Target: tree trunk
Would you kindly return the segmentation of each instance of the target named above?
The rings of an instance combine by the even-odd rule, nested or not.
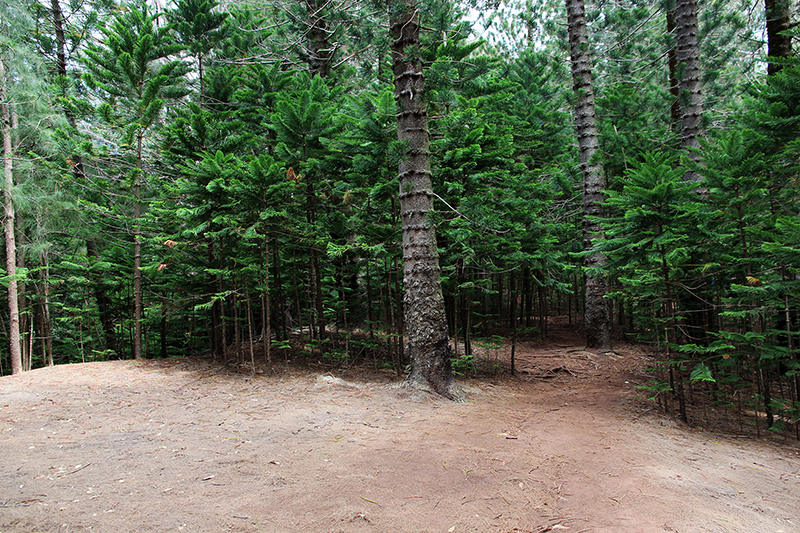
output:
[[[17,285],[17,302],[20,321],[19,325],[22,366],[24,372],[29,369],[32,356],[32,342],[34,337],[35,307],[32,300],[27,297],[27,285],[24,280],[18,280]],[[24,271],[27,267],[24,249],[25,245],[30,243],[25,234],[20,228],[24,227],[24,217],[16,212],[15,227],[15,249],[20,249],[21,253],[16,254],[16,262],[17,272]],[[15,122],[14,112],[11,117],[12,131],[14,130]],[[40,284],[36,284],[35,291],[40,292]],[[16,147],[12,141],[12,153]]]
[[[305,0],[305,4],[308,18],[305,22],[307,26],[306,34],[308,59],[310,71],[312,77],[316,74],[323,78],[329,76],[331,69],[331,62],[333,55],[333,48],[329,41],[330,32],[328,28],[325,12],[328,5],[328,1],[312,0]]]
[[[677,0],[675,13],[676,33],[676,53],[679,94],[679,99],[681,106],[681,146],[693,160],[699,158],[700,139],[702,132],[702,117],[703,111],[701,69],[698,38],[698,23],[697,0]],[[688,171],[683,178],[688,181],[699,181],[701,177],[698,172]]]
[[[167,348],[167,327],[168,323],[167,318],[167,308],[166,301],[164,300],[161,307],[160,332],[160,357],[165,359],[168,355]]]
[[[93,292],[98,308],[99,317],[102,325],[105,343],[105,349],[117,355],[118,345],[111,308],[112,302],[100,284],[100,279],[93,279]],[[65,21],[59,0],[51,0],[51,8],[56,39],[56,75],[67,77],[66,35],[64,25]],[[70,157],[72,164],[73,173],[78,183],[84,183],[86,178],[84,167],[81,154],[73,153]],[[95,239],[87,239],[86,244],[88,257],[100,260]],[[69,106],[64,106],[64,112],[68,122],[72,128],[76,128],[76,120]]]
[[[110,351],[117,355],[118,349],[118,341],[115,329],[113,314],[111,310],[112,302],[101,284],[101,280],[93,276],[92,283],[94,296],[98,306],[99,318],[102,326],[105,343],[105,349]],[[87,256],[99,262],[99,254],[97,248],[97,242],[93,239],[86,240],[87,252]]]
[[[594,217],[601,217],[604,197],[604,172],[602,163],[599,159],[599,139],[597,127],[588,37],[583,0],[566,0],[570,44],[573,86],[576,95],[575,118],[583,182],[583,250],[590,251],[596,249],[593,242],[604,238],[601,225]],[[604,350],[611,348],[609,311],[606,299],[607,281],[603,275],[589,270],[586,275],[586,286],[584,323],[587,347]],[[600,269],[606,262],[605,254],[595,251],[585,258],[586,269]]]
[[[668,71],[669,91],[672,97],[672,101],[670,107],[670,112],[672,129],[676,134],[680,132],[681,120],[680,90],[677,75],[677,69],[678,65],[677,56],[677,47],[673,45],[668,49]],[[674,3],[670,3],[666,13],[666,17],[667,31],[670,36],[674,36],[676,30],[675,9]]]
[[[18,303],[16,261],[15,215],[13,199],[13,174],[11,118],[11,114],[7,97],[7,82],[4,62],[0,58],[0,112],[2,116],[2,127],[4,170],[3,192],[4,212],[4,234],[6,250],[6,265],[8,280],[9,332],[9,351],[11,363],[12,374],[22,373],[22,363],[20,337],[20,320]]]
[[[50,304],[50,287],[49,256],[47,250],[40,252],[40,271],[39,275],[41,284],[41,331],[43,338],[43,351],[47,354],[43,362],[48,366],[54,366]]]
[[[768,42],[768,58],[786,58],[792,56],[792,47],[791,36],[787,35],[782,35],[782,33],[791,28],[790,15],[790,0],[765,0],[766,22]],[[768,75],[771,76],[780,71],[784,67],[780,64],[775,62],[769,62],[768,67]]]
[[[282,282],[281,273],[282,268],[277,241],[274,241],[272,248],[273,259],[272,263],[274,282],[275,298],[276,302],[275,307],[275,334],[277,340],[284,340],[288,338],[286,318],[288,314],[285,301],[285,295]]]
[[[142,358],[142,320],[143,300],[141,266],[141,228],[140,224],[141,210],[141,176],[137,172],[134,190],[134,273],[134,325],[135,329],[133,343],[133,357],[137,360]],[[140,173],[143,167],[142,160],[142,136],[140,135],[137,140],[137,168]]]
[[[263,300],[265,309],[262,317],[263,331],[263,340],[265,348],[265,354],[267,369],[271,369],[271,324],[270,320],[271,310],[270,296],[269,277],[270,258],[269,241],[269,229],[265,221],[264,230],[264,255],[265,267]],[[249,296],[248,298],[248,314],[249,312]],[[250,333],[252,336],[252,329]]]
[[[420,25],[416,2],[412,0],[397,0],[390,5],[393,9],[391,21],[392,57],[397,115],[398,140],[406,145],[405,155],[399,164],[400,206],[402,224],[404,283],[404,303],[405,321],[411,365],[411,373],[407,381],[410,386],[431,390],[447,398],[454,398],[452,369],[435,229],[428,216],[433,210],[427,109],[424,96],[424,79],[420,49]]]
[[[510,315],[512,331],[512,336],[511,357],[510,361],[511,367],[511,376],[515,375],[515,359],[517,335],[517,316],[516,318],[518,296],[515,275],[516,269],[511,270],[511,278],[509,282],[510,302]]]
[[[59,0],[51,0],[51,8],[53,17],[53,21],[56,38],[56,71],[58,75],[66,75],[66,55],[65,51],[66,47],[66,41],[64,27],[64,19],[62,10],[60,6]]]

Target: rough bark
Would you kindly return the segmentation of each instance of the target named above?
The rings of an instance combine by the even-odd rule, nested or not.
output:
[[[602,216],[603,191],[605,186],[603,165],[599,158],[599,137],[596,122],[595,101],[593,87],[591,61],[583,0],[566,0],[570,46],[573,87],[576,96],[575,117],[581,169],[583,176],[583,250],[591,251],[596,249],[595,242],[604,238],[601,224],[592,218]],[[605,276],[590,271],[586,276],[584,323],[587,347],[605,350],[611,349],[609,307],[605,298],[607,283]],[[603,253],[595,251],[586,256],[584,265],[589,269],[601,268],[607,259]]]
[[[16,260],[15,212],[13,200],[13,159],[11,117],[10,106],[7,99],[7,82],[4,62],[0,58],[0,113],[2,117],[3,154],[4,166],[3,196],[4,210],[4,220],[3,225],[6,250],[6,265],[8,280],[9,332],[9,350],[12,374],[19,374],[23,371],[22,362],[20,336],[20,321],[18,301],[18,292]]]
[[[411,387],[427,389],[448,398],[454,398],[450,350],[435,229],[429,217],[433,209],[427,108],[424,96],[424,79],[422,62],[419,56],[420,40],[420,25],[416,2],[412,0],[397,0],[392,3],[393,11],[391,22],[392,57],[397,115],[398,140],[406,145],[405,155],[399,165],[400,201],[404,279],[404,314],[412,372],[406,381]]]
[[[668,69],[669,91],[672,97],[672,101],[670,107],[671,122],[674,133],[680,133],[681,121],[680,90],[677,75],[677,69],[678,65],[677,56],[677,50],[676,46],[672,46],[668,51]],[[673,4],[667,9],[666,18],[667,32],[673,37],[676,29],[675,12],[675,8]]]
[[[57,47],[56,54],[56,71],[58,75],[66,75],[66,41],[64,27],[64,19],[62,10],[60,6],[59,0],[51,0],[51,9],[53,17],[54,28],[56,37],[56,43]]]
[[[768,57],[785,58],[792,56],[792,45],[791,36],[780,34],[791,28],[790,13],[790,0],[765,0],[766,22],[768,42]],[[772,76],[781,70],[783,66],[778,63],[770,61],[768,65],[768,75]]]
[[[307,12],[307,50],[309,66],[311,75],[319,74],[322,77],[327,77],[330,73],[333,54],[333,47],[330,42],[329,38],[331,34],[325,16],[325,10],[328,3],[326,0],[305,0],[305,4]]]
[[[681,146],[693,160],[699,158],[700,138],[702,134],[702,118],[703,112],[701,67],[699,54],[697,0],[677,0],[675,14],[676,50],[679,96],[681,107]],[[702,178],[699,173],[692,171],[688,171],[683,178],[688,181],[698,181]]]

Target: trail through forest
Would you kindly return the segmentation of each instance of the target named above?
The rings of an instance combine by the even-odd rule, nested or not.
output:
[[[389,372],[350,369],[333,373],[280,367],[273,376],[243,374],[205,359],[106,362],[52,367],[0,379],[0,530],[7,532],[134,532],[157,531],[218,532],[552,532],[595,533],[705,532],[800,533],[800,449],[791,442],[784,445],[682,427],[649,409],[635,388],[648,357],[638,347],[626,346],[611,355],[586,352],[566,330],[554,330],[548,342],[524,344],[517,352],[519,377],[461,381],[468,401],[455,404],[401,388]],[[502,349],[486,355],[504,361],[510,351]]]

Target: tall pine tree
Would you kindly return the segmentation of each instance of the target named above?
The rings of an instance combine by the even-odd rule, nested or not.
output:
[[[107,125],[121,133],[120,147],[132,156],[131,167],[124,170],[133,193],[133,218],[132,222],[133,250],[134,317],[133,358],[142,358],[142,326],[143,298],[141,260],[142,231],[141,222],[143,200],[142,188],[146,186],[146,144],[149,135],[157,124],[166,102],[187,95],[182,77],[187,69],[181,61],[170,58],[184,48],[175,42],[169,26],[161,26],[158,21],[160,14],[152,12],[145,1],[128,5],[126,10],[117,12],[101,31],[103,40],[87,50],[85,64],[87,71],[86,81],[104,103],[98,109],[100,117]]]

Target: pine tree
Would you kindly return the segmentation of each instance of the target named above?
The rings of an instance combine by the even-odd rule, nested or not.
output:
[[[404,311],[411,365],[411,373],[407,380],[411,386],[429,389],[447,398],[454,398],[453,380],[447,324],[442,293],[441,278],[435,228],[430,217],[432,210],[431,158],[425,88],[425,81],[420,54],[420,22],[418,4],[412,0],[399,0],[391,4],[392,65],[397,106],[397,120],[398,140],[407,143],[404,156],[399,165],[400,209],[402,218],[404,279]]]
[[[4,234],[6,253],[6,273],[8,280],[9,332],[9,349],[12,374],[23,372],[20,338],[20,324],[17,271],[15,223],[16,218],[13,191],[14,186],[13,169],[12,124],[11,103],[8,97],[8,89],[9,81],[6,74],[5,59],[2,54],[6,50],[0,50],[0,96],[0,117],[2,121],[3,155],[4,168],[3,193],[4,217]]]
[[[680,358],[673,356],[678,345],[684,341],[679,332],[679,325],[683,319],[679,303],[686,286],[682,282],[693,247],[692,243],[699,241],[692,191],[696,183],[682,180],[685,169],[671,165],[672,155],[647,153],[641,163],[634,163],[625,176],[619,178],[620,190],[606,190],[607,204],[610,214],[604,220],[606,239],[599,248],[608,255],[609,263],[603,267],[622,281],[625,298],[629,298],[636,308],[642,331],[654,333],[657,337],[653,339],[668,355],[670,376],[669,385],[680,405],[680,417],[686,421],[686,399],[683,393]]]
[[[158,120],[167,100],[181,98],[187,94],[182,78],[186,70],[182,62],[168,59],[182,50],[182,45],[173,43],[169,26],[162,27],[157,24],[159,14],[151,12],[145,3],[128,5],[129,10],[117,13],[102,29],[103,39],[100,44],[91,46],[86,53],[87,82],[104,102],[98,109],[100,116],[107,125],[122,129],[121,145],[132,147],[133,163],[128,175],[133,191],[133,229],[134,333],[133,356],[137,359],[142,358],[142,324],[143,300],[141,262],[141,241],[142,187],[146,182],[145,146],[148,134]]]
[[[330,192],[332,181],[325,163],[326,149],[325,140],[335,136],[340,129],[336,101],[341,93],[341,87],[331,88],[325,79],[316,74],[313,78],[304,72],[297,77],[294,92],[286,91],[277,98],[272,123],[277,143],[276,154],[291,169],[291,174],[298,184],[304,188],[305,208],[304,236],[308,243],[310,276],[313,282],[315,336],[320,340],[324,339],[329,316],[326,310],[324,285],[327,275],[326,266],[320,258],[329,238],[328,225],[329,207],[325,201],[326,192]]]
[[[602,252],[597,251],[597,241],[603,238],[602,229],[598,221],[601,214],[605,177],[599,147],[589,45],[583,0],[566,0],[574,91],[576,100],[575,107],[575,117],[581,169],[583,174],[583,243],[586,254],[585,265],[587,269],[584,323],[587,347],[607,350],[611,349],[611,323],[608,304],[604,297],[607,291],[607,281],[602,273],[605,257]]]
[[[2,184],[4,208],[4,232],[9,300],[9,334],[12,372],[32,369],[34,336],[44,339],[42,357],[43,364],[52,364],[48,295],[50,287],[47,253],[51,238],[43,228],[52,224],[41,220],[45,206],[53,207],[53,216],[64,214],[57,206],[53,191],[59,170],[52,163],[57,157],[58,143],[54,134],[57,128],[63,127],[63,118],[53,105],[51,87],[44,76],[43,58],[35,54],[35,43],[30,37],[31,19],[22,7],[2,1],[0,5],[0,58],[2,74],[0,80],[4,174]]]
[[[205,82],[205,74],[210,55],[221,43],[228,36],[230,29],[226,22],[230,14],[216,10],[220,4],[215,0],[179,0],[176,4],[174,10],[167,13],[169,19],[174,25],[174,29],[178,42],[184,46],[194,58],[197,63],[197,69],[199,84],[199,104],[201,108],[205,106],[206,93]]]

